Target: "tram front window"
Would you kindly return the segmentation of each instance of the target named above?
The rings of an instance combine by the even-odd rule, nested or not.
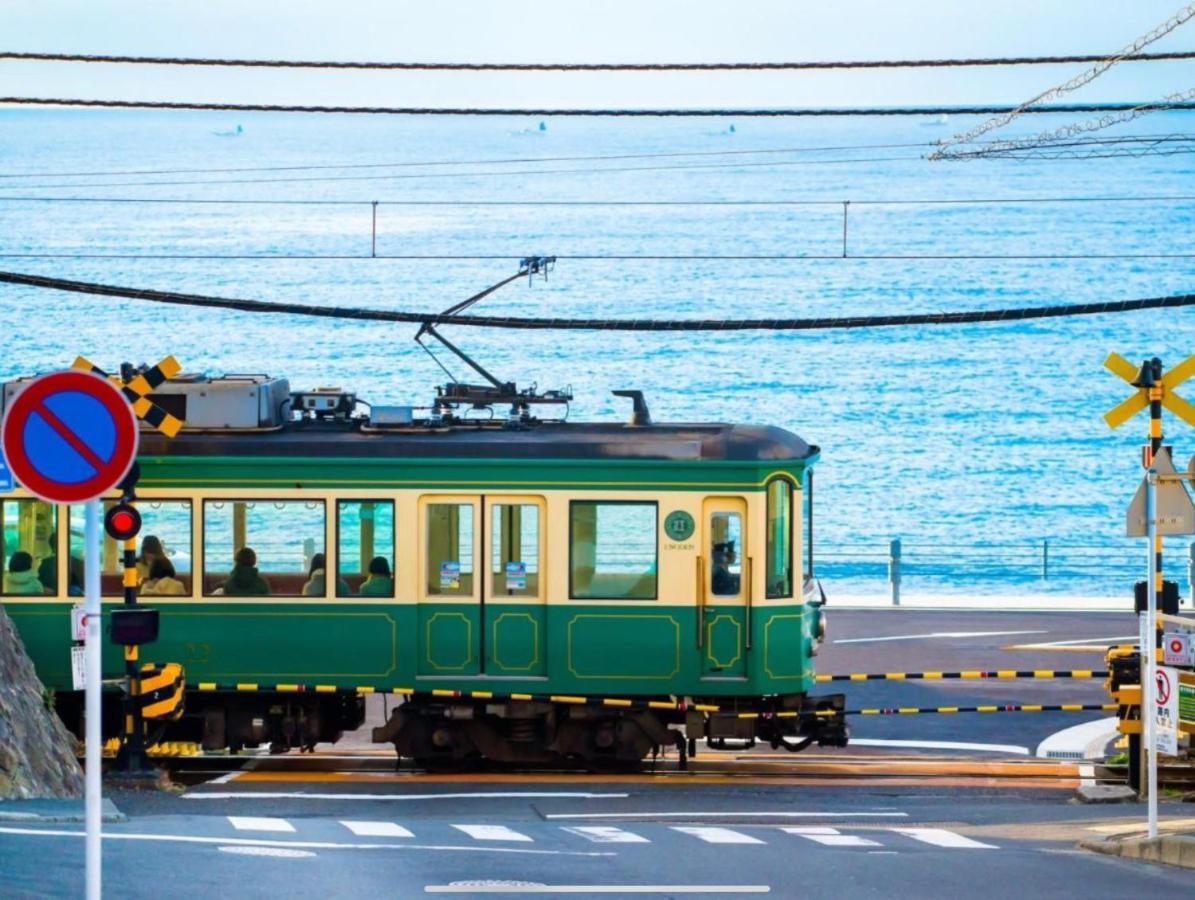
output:
[[[363,500],[359,501],[339,501],[338,506],[338,597],[366,596],[394,597],[394,562],[395,534],[394,505],[392,501]]]
[[[57,594],[58,582],[57,550],[53,506],[40,500],[22,499],[0,501],[0,592],[6,596],[44,596]]]
[[[786,479],[777,478],[767,485],[766,556],[766,597],[771,598],[793,597],[792,565],[793,561],[793,489]]]
[[[532,597],[538,596],[539,580],[539,507],[534,504],[502,504],[492,506],[491,549],[493,588],[495,596]]]
[[[208,596],[326,596],[327,582],[324,567],[325,505],[323,501],[229,501],[204,502],[204,593]]]

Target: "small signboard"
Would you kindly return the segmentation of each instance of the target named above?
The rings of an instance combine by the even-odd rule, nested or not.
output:
[[[1180,632],[1168,632],[1163,635],[1162,647],[1163,651],[1163,663],[1168,666],[1191,666],[1193,663],[1191,649],[1191,634]]]
[[[526,572],[526,564],[521,561],[508,561],[505,565],[506,586],[507,590],[514,591],[521,591],[526,590],[527,585]]]
[[[76,691],[82,691],[86,689],[86,651],[84,645],[74,645],[70,648],[71,656],[72,688]]]
[[[460,580],[460,561],[450,560],[440,562],[440,588],[443,590],[459,590],[461,585]]]
[[[1166,755],[1178,755],[1179,706],[1179,674],[1175,669],[1160,665],[1156,670],[1155,705],[1155,752]]]
[[[72,640],[78,642],[86,641],[86,612],[82,606],[76,605],[71,608],[71,626]]]
[[[1167,480],[1157,483],[1157,505],[1156,516],[1158,533],[1162,535],[1185,535],[1195,533],[1195,507],[1182,481]],[[1148,535],[1148,523],[1146,517],[1146,479],[1143,478],[1129,506],[1126,516],[1126,534],[1130,537],[1144,537]],[[1168,449],[1164,446],[1156,455],[1153,466],[1159,475],[1177,475]]]
[[[15,487],[14,479],[4,460],[2,454],[0,454],[0,493],[8,493],[13,491]]]

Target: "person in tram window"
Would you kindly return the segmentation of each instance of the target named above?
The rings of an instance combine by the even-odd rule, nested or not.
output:
[[[740,576],[730,571],[737,558],[733,541],[716,543],[713,546],[711,578],[711,590],[714,595],[725,596],[738,595],[740,587]]]
[[[361,584],[359,592],[360,596],[393,596],[394,590],[394,584],[388,560],[382,556],[376,556],[370,562],[368,568],[369,574],[366,580]]]
[[[186,593],[185,585],[177,579],[174,567],[170,560],[164,556],[154,557],[149,573],[149,577],[143,583],[140,591],[142,595],[172,596],[178,596]]]
[[[8,570],[4,577],[3,584],[3,593],[11,595],[21,595],[40,596],[46,593],[45,589],[37,574],[33,569],[33,556],[25,551],[17,551],[12,556],[9,562]]]
[[[257,567],[257,558],[254,550],[246,546],[237,551],[235,558],[235,565],[229,577],[217,588],[217,593],[229,596],[243,596],[266,595],[272,592],[267,580],[259,574]]]
[[[140,553],[136,560],[136,565],[139,582],[143,582],[148,578],[152,577],[151,573],[154,561],[159,558],[165,559],[166,555],[160,538],[155,535],[146,535],[142,541]]]
[[[57,564],[57,542],[56,531],[52,530],[49,535],[48,542],[50,549],[50,555],[42,559],[38,567],[37,575],[39,581],[47,593],[52,595],[57,594],[58,583]]]
[[[312,556],[308,580],[303,587],[302,596],[323,596],[326,591],[326,570],[325,554],[317,553]],[[349,595],[351,591],[346,582],[338,577],[337,582],[337,590],[339,595]]]

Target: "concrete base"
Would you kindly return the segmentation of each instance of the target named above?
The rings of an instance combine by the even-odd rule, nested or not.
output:
[[[1137,802],[1139,797],[1136,792],[1124,785],[1085,785],[1078,788],[1075,793],[1074,798],[1078,802],[1088,804],[1099,804]]]
[[[83,798],[74,799],[16,800],[0,801],[0,821],[5,823],[42,824],[76,822],[85,822],[85,808]],[[102,821],[107,823],[124,822],[126,818],[109,799],[102,799],[101,816]]]
[[[1195,869],[1195,833],[1162,835],[1152,839],[1139,837],[1080,842],[1080,846],[1089,850],[1130,859],[1162,863],[1175,866]]]

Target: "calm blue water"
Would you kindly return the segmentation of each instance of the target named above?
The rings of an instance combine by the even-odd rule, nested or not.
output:
[[[448,120],[0,110],[0,174],[463,161],[442,167],[0,179],[0,254],[59,253],[214,254],[369,254],[371,201],[578,200],[850,200],[850,254],[1190,253],[1195,202],[868,206],[861,201],[953,198],[1177,195],[1190,190],[1191,158],[929,164],[915,147],[750,156],[494,163],[485,160],[927,142],[967,126],[963,118],[942,126],[916,120],[811,122],[721,121],[550,121],[544,134],[523,120]],[[915,565],[904,587],[966,592],[1055,591],[1124,595],[1136,577],[1137,545],[1122,538],[1124,508],[1135,486],[1143,419],[1112,434],[1099,415],[1128,394],[1100,365],[1108,350],[1176,362],[1195,351],[1190,310],[999,325],[790,334],[644,335],[451,331],[454,338],[504,378],[576,389],[575,419],[624,417],[611,389],[641,387],[660,420],[727,420],[781,424],[823,447],[817,494],[823,571],[840,592],[882,590],[882,557],[843,558],[844,549],[883,553],[891,536],[903,536]],[[0,268],[118,284],[285,301],[422,310],[442,309],[515,270],[518,257],[531,254],[839,254],[842,240],[841,207],[381,206],[378,219],[378,254],[496,254],[490,260],[269,260],[0,259]],[[511,284],[480,307],[487,313],[576,316],[757,317],[968,309],[1162,295],[1193,290],[1195,259],[967,260],[610,261],[562,259],[548,282]],[[0,378],[60,367],[80,352],[106,365],[176,354],[188,368],[288,375],[293,386],[342,385],[373,401],[426,403],[442,374],[412,341],[413,329],[175,308],[6,287],[0,288]],[[350,200],[353,206],[46,204],[6,199],[15,196]],[[1178,132],[1182,113],[1141,120],[1137,132]],[[1038,571],[1041,539],[1050,538],[1055,571],[1044,585]],[[1186,426],[1170,421],[1180,461],[1195,449]],[[1002,544],[952,564],[953,545]],[[1170,560],[1186,555],[1186,541],[1174,538]],[[216,136],[240,124],[240,138]]]

